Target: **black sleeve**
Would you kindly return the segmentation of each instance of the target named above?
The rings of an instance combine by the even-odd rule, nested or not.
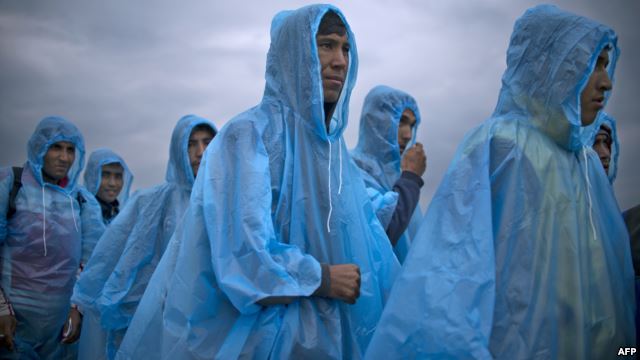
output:
[[[393,247],[395,245],[408,226],[414,211],[419,201],[420,189],[424,184],[420,176],[412,172],[407,171],[403,171],[400,177],[393,186],[393,191],[398,193],[398,202],[389,224],[386,230],[387,235]]]

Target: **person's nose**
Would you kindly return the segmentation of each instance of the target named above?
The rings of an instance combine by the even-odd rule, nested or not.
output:
[[[601,76],[599,84],[598,84],[600,89],[604,92],[605,91],[610,91],[612,88],[612,84],[611,80],[607,71],[604,71],[603,75]]]
[[[336,48],[332,54],[332,57],[331,66],[335,68],[339,68],[344,69],[348,64],[348,53],[345,53],[344,50],[339,47],[336,47]]]
[[[410,141],[412,137],[412,133],[410,128],[406,127],[402,127],[401,130],[401,138],[406,141]]]
[[[70,162],[71,162],[71,157],[72,157],[70,153],[65,150],[64,150],[60,152],[59,160],[67,163]]]
[[[204,152],[205,152],[207,145],[203,143],[205,142],[200,142],[197,144],[196,155],[199,159],[200,158],[202,157]]]

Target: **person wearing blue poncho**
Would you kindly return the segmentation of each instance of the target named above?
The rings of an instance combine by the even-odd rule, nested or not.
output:
[[[611,90],[618,51],[616,34],[609,27],[548,5],[541,5],[530,9],[516,22],[507,53],[507,65],[497,106],[492,116],[465,137],[433,198],[394,288],[367,353],[368,358],[507,358],[598,359],[616,356],[619,348],[635,346],[633,274],[627,234],[612,188],[597,156],[581,135],[582,127],[590,125],[604,106]]]
[[[125,204],[129,196],[129,192],[133,181],[133,175],[122,158],[110,149],[100,148],[90,154],[86,169],[84,173],[84,186],[83,191],[87,192],[97,200],[100,205],[103,223],[107,225],[112,221],[119,212],[120,206]],[[83,265],[85,265],[95,245],[87,242],[83,242],[83,254],[82,259]]]
[[[421,177],[426,169],[426,157],[421,143],[415,143],[415,138],[420,120],[420,115],[415,99],[407,93],[385,86],[380,85],[372,89],[365,98],[361,117],[358,143],[355,149],[351,152],[352,158],[362,172],[368,192],[379,219],[385,228],[398,259],[402,262],[408,251],[411,237],[415,235],[421,216],[420,211],[417,207],[420,195],[420,189],[424,183]]]
[[[118,154],[107,148],[99,148],[90,154],[84,174],[84,186],[83,193],[87,193],[87,197],[91,196],[95,197],[101,207],[102,219],[105,226],[109,224],[119,212],[120,207],[126,203],[133,180],[133,176],[126,163]],[[104,350],[106,346],[105,342],[106,334],[101,327],[97,318],[90,312],[85,312],[83,319],[81,336],[79,342],[79,359],[100,359],[96,349]],[[85,265],[95,246],[95,243],[83,242],[82,260],[81,267]],[[101,228],[103,233],[105,228]]]
[[[589,127],[589,131],[586,132],[593,149],[598,156],[602,164],[604,170],[612,183],[615,179],[617,174],[617,167],[619,152],[619,146],[615,121],[611,116],[603,112],[599,116],[597,121]]]
[[[221,131],[206,153],[192,193],[190,205],[147,289],[118,353],[120,359],[154,358],[158,359],[309,358],[362,358],[376,326],[399,265],[368,198],[360,173],[351,160],[341,135],[347,124],[349,98],[356,79],[357,55],[354,37],[340,11],[330,5],[313,5],[275,15],[271,28],[271,44],[267,58],[265,95],[259,105],[235,117]]]
[[[105,224],[109,224],[115,217],[119,213],[120,207],[124,205],[129,196],[129,192],[133,181],[133,176],[124,160],[117,154],[110,149],[100,148],[91,153],[87,165],[84,175],[84,184],[87,190],[93,194],[100,203]]]
[[[113,358],[123,337],[151,276],[188,204],[192,188],[204,150],[216,133],[216,127],[209,120],[192,115],[187,115],[179,120],[173,131],[165,183],[149,189],[140,190],[133,196],[115,219],[107,228],[95,248],[74,289],[72,300],[84,312],[91,312],[91,316],[97,317],[101,326],[107,332],[106,349],[98,346],[87,346],[95,352],[85,356],[94,358],[103,357]],[[100,339],[96,338],[96,343],[100,344]]]
[[[80,263],[82,243],[86,241],[95,242],[85,230],[95,228],[94,224],[86,223],[87,219],[98,219],[100,209],[94,198],[84,198],[78,194],[77,181],[83,166],[84,152],[84,140],[76,126],[61,117],[47,117],[40,121],[28,143],[28,159],[23,168],[0,168],[0,235],[1,289],[2,296],[0,316],[0,357],[20,359],[28,358],[57,359],[67,356],[73,357],[76,349],[71,343],[78,338],[81,318],[77,309],[70,307],[70,298]]]

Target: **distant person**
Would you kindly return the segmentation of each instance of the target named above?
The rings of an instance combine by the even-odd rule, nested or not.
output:
[[[191,115],[187,115],[179,120],[173,131],[166,176],[166,182],[151,188],[138,191],[127,203],[102,236],[75,287],[72,301],[84,311],[90,311],[99,318],[100,325],[107,331],[106,349],[95,346],[95,357],[113,358],[125,333],[149,280],[188,204],[193,184],[197,174],[202,156],[207,146],[215,136],[217,131],[213,123],[206,119]]]
[[[133,181],[133,176],[126,163],[121,157],[110,149],[100,148],[91,153],[87,165],[84,175],[84,185],[96,198],[101,205],[102,213],[105,224],[109,224],[119,212],[122,205],[124,205],[129,196],[129,191]]]
[[[0,168],[0,272],[1,276],[0,303],[0,359],[58,359],[75,356],[76,348],[71,345],[78,337],[82,319],[77,309],[70,304],[70,298],[80,263],[83,241],[96,242],[86,236],[83,229],[96,229],[96,224],[85,224],[83,219],[99,219],[99,206],[95,199],[82,197],[78,192],[77,181],[83,166],[84,152],[84,139],[74,124],[60,117],[46,117],[38,124],[27,145],[28,159],[22,168]]]
[[[103,222],[105,226],[109,224],[119,212],[121,207],[126,203],[133,180],[133,176],[126,163],[118,154],[107,148],[99,148],[90,154],[84,174],[84,186],[88,196],[94,196],[100,205]],[[101,349],[103,355],[106,347],[106,334],[99,324],[99,319],[91,312],[86,312],[83,317],[82,332],[79,342],[78,359],[104,360],[105,356],[99,356],[97,349]],[[86,264],[96,244],[83,243],[82,268]],[[96,241],[103,234],[101,232]],[[107,229],[103,227],[102,232]]]
[[[619,147],[614,119],[609,115],[603,112],[599,116],[597,122],[592,125],[593,126],[591,138],[592,147],[598,156],[607,175],[613,183],[617,173],[617,159],[619,151]]]
[[[403,261],[407,254],[411,237],[416,233],[410,231],[409,226],[411,223],[416,231],[421,216],[418,206],[420,195],[420,189],[424,184],[422,177],[426,169],[426,157],[421,143],[415,141],[420,118],[417,103],[413,97],[402,91],[381,85],[373,88],[365,98],[361,116],[358,144],[351,154],[354,161],[361,170],[370,197],[379,219],[382,223],[400,261]]]
[[[207,151],[201,165],[187,212],[159,266],[150,283],[118,353],[118,359],[180,359],[213,358],[297,359],[362,358],[392,285],[399,264],[370,203],[360,172],[353,164],[342,137],[347,121],[350,95],[355,82],[358,62],[354,36],[340,11],[331,5],[312,5],[276,15],[271,25],[271,45],[267,56],[266,85],[261,103],[229,121]]]
[[[598,359],[615,357],[619,348],[635,347],[633,273],[627,235],[612,188],[595,153],[581,135],[582,128],[592,124],[609,97],[618,52],[616,34],[609,27],[548,5],[530,8],[515,24],[507,55],[507,65],[497,106],[492,116],[465,137],[433,198],[379,323],[366,356],[373,359],[446,357],[450,358],[509,359],[543,358],[558,359]]]

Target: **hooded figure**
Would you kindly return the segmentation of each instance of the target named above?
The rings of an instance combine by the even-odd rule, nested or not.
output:
[[[188,152],[190,134],[195,127],[202,124],[210,127],[215,135],[216,127],[209,120],[192,115],[187,115],[179,120],[173,131],[165,183],[152,188],[138,191],[128,202],[100,239],[88,263],[75,286],[72,301],[85,312],[89,311],[99,318],[100,325],[107,331],[107,351],[109,358],[113,358],[151,276],[188,204],[194,180],[194,175],[190,162]],[[103,355],[102,349],[93,346],[95,356]]]
[[[619,152],[619,143],[618,139],[615,119],[605,112],[601,112],[596,120],[592,125],[583,128],[583,134],[586,144],[592,144],[593,149],[596,153],[599,156],[596,143],[598,135],[606,135],[608,138],[606,146],[608,146],[608,154],[603,157],[599,157],[605,169],[605,172],[612,184],[614,182],[617,175],[617,168]]]
[[[99,206],[94,199],[84,199],[78,196],[77,181],[84,162],[84,140],[76,126],[63,118],[48,117],[39,122],[28,143],[28,159],[22,170],[19,189],[15,197],[15,214],[8,215],[10,195],[14,180],[14,173],[11,168],[0,168],[0,252],[2,289],[12,305],[17,323],[15,342],[17,350],[11,354],[0,349],[0,357],[60,359],[69,350],[69,346],[60,344],[61,334],[70,310],[70,298],[80,263],[82,244],[84,240],[95,242],[85,236],[84,230],[93,226],[84,223],[85,213],[95,211],[92,215],[85,218],[97,218],[99,214]],[[61,142],[71,143],[74,148],[74,158],[65,176],[55,183],[45,181],[43,170],[46,155],[52,145]]]
[[[91,153],[87,165],[84,175],[84,185],[90,193],[97,197],[101,184],[103,165],[118,164],[123,168],[123,185],[121,190],[117,197],[114,211],[117,215],[119,208],[124,206],[129,196],[129,192],[133,181],[133,176],[126,163],[121,157],[111,150],[106,148],[100,148]],[[110,223],[115,215],[111,216],[105,216],[105,207],[113,204],[106,204],[98,198],[97,198],[103,209],[103,217],[105,224]]]
[[[115,217],[119,211],[120,207],[125,205],[133,180],[133,176],[125,162],[121,157],[111,150],[106,148],[99,148],[90,154],[84,174],[84,188],[80,189],[85,197],[95,197],[99,203],[102,211],[101,221],[105,224],[96,240],[100,238],[106,227]],[[79,359],[99,359],[96,349],[104,350],[106,345],[105,342],[106,334],[99,324],[99,319],[95,317],[92,312],[85,312],[83,320],[81,337],[79,343]],[[123,171],[122,178],[122,188],[116,199],[113,203],[106,203],[97,196],[101,188],[103,165],[117,164],[121,166]],[[82,265],[86,264],[96,244],[96,243],[83,242],[82,257]]]
[[[231,120],[208,148],[195,184],[189,208],[152,280],[119,351],[119,358],[136,359],[142,357],[172,359],[221,358],[362,358],[378,320],[399,265],[383,230],[368,199],[361,175],[351,161],[342,137],[347,121],[349,97],[356,80],[357,56],[354,38],[339,9],[328,5],[314,5],[276,14],[271,27],[271,46],[267,57],[266,86],[262,103]],[[324,112],[323,87],[316,37],[322,18],[329,11],[335,12],[344,22],[350,45],[348,71],[327,131]],[[360,296],[353,306],[338,300],[311,295],[321,287],[322,264],[358,264],[361,272]],[[289,305],[259,305],[262,300],[279,297],[290,298]]]
[[[507,64],[497,107],[492,117],[465,137],[432,201],[398,279],[367,353],[372,359],[386,357],[390,353],[399,358],[449,357],[486,359],[491,358],[610,358],[621,347],[633,347],[635,343],[633,273],[627,235],[612,188],[590,143],[581,142],[582,111],[590,105],[579,101],[597,68],[612,80],[618,52],[615,33],[608,27],[548,5],[531,8],[516,22],[507,54]],[[609,49],[610,66],[596,68],[604,49]]]
[[[361,116],[359,137],[357,146],[351,153],[353,159],[357,166],[361,169],[365,184],[378,218],[387,231],[398,259],[402,262],[406,256],[410,243],[411,236],[415,235],[421,216],[420,210],[417,206],[420,188],[424,184],[418,175],[410,172],[406,173],[401,170],[401,153],[398,141],[398,130],[403,112],[407,109],[413,111],[416,121],[412,132],[413,136],[406,148],[410,148],[415,142],[417,129],[421,119],[417,104],[414,98],[405,92],[381,85],[374,88],[370,91],[365,99]],[[410,181],[411,190],[417,190],[417,194],[412,200],[412,204],[401,204],[410,209],[406,230],[397,238],[391,239],[389,232],[389,227],[395,212],[400,202],[398,188],[400,182]]]

